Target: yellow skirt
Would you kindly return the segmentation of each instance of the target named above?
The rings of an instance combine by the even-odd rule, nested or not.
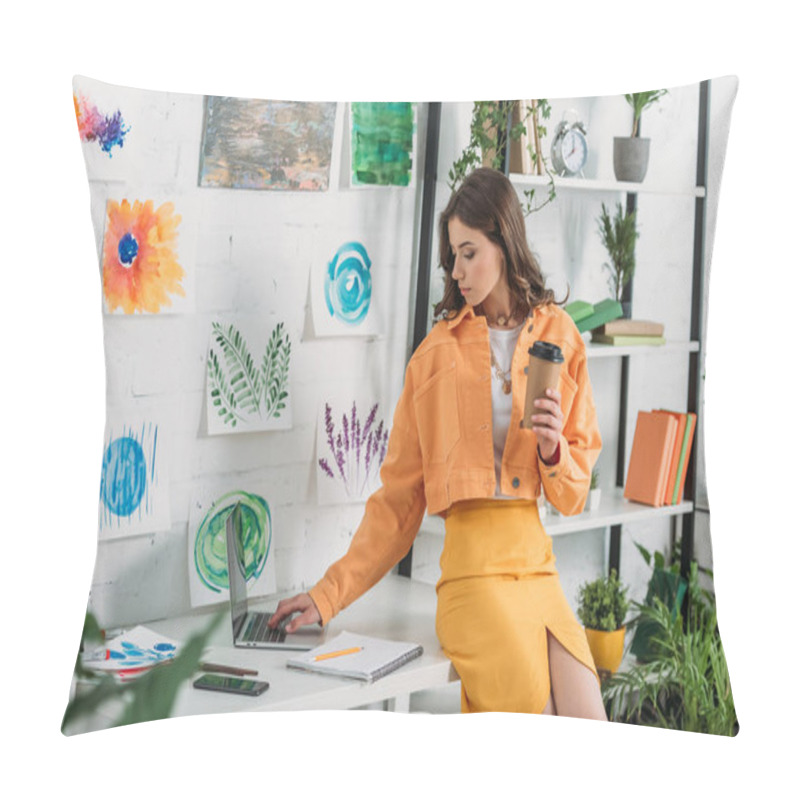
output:
[[[440,562],[442,575],[437,585],[436,631],[443,649],[461,678],[461,712],[500,711],[542,713],[551,694],[547,636],[548,631],[580,662],[597,674],[583,628],[573,613],[561,588],[552,550],[552,541],[541,524],[536,503],[526,500],[472,500],[455,503],[446,514],[444,547]]]

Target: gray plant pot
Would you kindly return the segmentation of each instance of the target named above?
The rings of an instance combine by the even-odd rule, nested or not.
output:
[[[613,159],[615,175],[618,181],[642,182],[647,170],[649,155],[649,138],[621,137],[615,137]]]

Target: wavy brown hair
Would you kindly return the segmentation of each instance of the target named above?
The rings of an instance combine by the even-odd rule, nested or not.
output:
[[[467,227],[479,230],[502,249],[506,266],[507,280],[512,296],[512,313],[518,319],[526,316],[535,307],[548,303],[563,304],[567,300],[556,301],[552,290],[547,288],[538,262],[527,244],[525,223],[520,202],[514,187],[503,173],[493,169],[481,167],[469,174],[451,197],[439,220],[439,261],[445,273],[445,288],[443,297],[434,310],[434,317],[444,314],[446,319],[456,316],[466,302],[458,290],[458,284],[452,277],[454,258],[449,238],[448,223],[455,216]]]

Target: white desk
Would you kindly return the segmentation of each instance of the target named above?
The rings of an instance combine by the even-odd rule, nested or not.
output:
[[[194,689],[190,681],[181,688],[171,716],[247,711],[270,711],[347,709],[384,701],[390,710],[407,711],[410,693],[442,686],[458,680],[458,675],[442,651],[435,633],[436,594],[433,586],[395,575],[388,575],[329,623],[329,635],[333,636],[342,630],[423,644],[423,655],[371,684],[349,679],[303,672],[285,667],[291,651],[233,648],[229,614],[217,627],[201,660],[259,670],[257,679],[269,681],[271,687],[257,698]],[[146,626],[172,639],[185,642],[191,634],[204,628],[217,608],[212,611],[204,609],[178,618],[147,622]],[[253,604],[253,609],[273,608],[277,601]]]

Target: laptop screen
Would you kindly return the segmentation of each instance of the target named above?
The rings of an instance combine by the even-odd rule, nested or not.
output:
[[[241,541],[242,514],[240,505],[237,503],[228,516],[226,522],[226,542],[232,623],[234,636],[238,635],[239,629],[247,612],[247,602],[244,557]]]

